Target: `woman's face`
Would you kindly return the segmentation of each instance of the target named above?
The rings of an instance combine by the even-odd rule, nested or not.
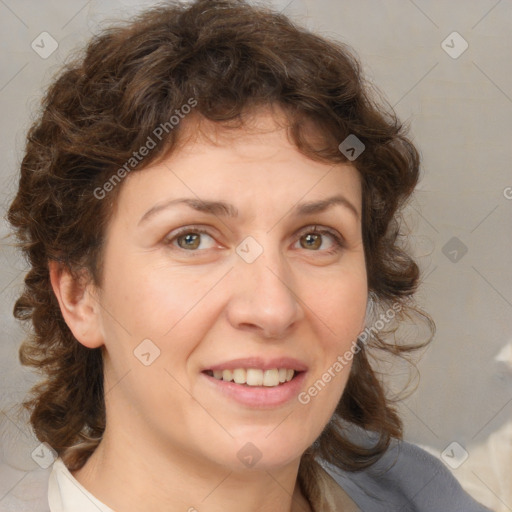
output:
[[[274,126],[272,116],[263,113],[256,119],[266,133],[239,131],[217,141],[217,145],[199,137],[160,163],[127,176],[106,234],[103,281],[99,292],[101,336],[105,346],[107,428],[113,436],[126,436],[132,449],[155,452],[163,456],[212,463],[238,470],[256,463],[261,468],[273,468],[296,461],[322,431],[336,407],[349,376],[350,363],[341,369],[337,358],[349,350],[363,328],[367,296],[367,281],[361,230],[361,188],[358,172],[349,164],[330,165],[309,160],[288,141],[284,130]]]

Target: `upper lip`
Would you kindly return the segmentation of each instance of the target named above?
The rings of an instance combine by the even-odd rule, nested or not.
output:
[[[290,369],[297,371],[306,371],[308,366],[304,363],[294,358],[286,357],[278,357],[270,359],[266,359],[259,357],[249,357],[247,358],[243,358],[235,359],[203,368],[203,371],[212,370],[210,371],[221,370],[234,370],[239,368],[246,369],[250,368],[266,370],[283,368]]]

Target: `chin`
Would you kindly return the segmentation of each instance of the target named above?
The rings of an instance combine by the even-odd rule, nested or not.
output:
[[[291,435],[284,426],[278,427],[274,426],[269,429],[259,428],[257,432],[248,433],[244,435],[238,435],[230,441],[231,447],[222,453],[217,454],[219,463],[228,466],[230,470],[238,472],[242,469],[257,470],[274,470],[292,463],[300,458],[309,445],[313,443],[314,439],[308,442],[298,428],[295,435]]]

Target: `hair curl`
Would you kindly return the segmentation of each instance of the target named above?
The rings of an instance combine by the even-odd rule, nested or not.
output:
[[[400,212],[418,182],[420,157],[391,107],[385,108],[371,97],[371,86],[364,81],[358,60],[347,45],[320,37],[296,25],[283,15],[239,0],[198,0],[188,5],[170,1],[148,10],[133,19],[107,28],[91,39],[84,52],[66,64],[46,92],[39,117],[28,132],[17,194],[7,214],[30,265],[23,290],[14,307],[15,318],[32,322],[33,330],[19,349],[20,363],[40,369],[46,378],[32,389],[32,396],[22,404],[31,413],[30,422],[39,440],[50,444],[72,469],[79,469],[98,445],[105,427],[102,349],[87,349],[75,339],[64,320],[49,280],[49,260],[63,261],[72,272],[88,269],[95,283],[101,285],[101,255],[104,233],[122,183],[100,201],[93,193],[144,144],[157,125],[164,123],[190,98],[197,99],[196,113],[222,126],[242,124],[243,114],[262,106],[277,105],[287,113],[289,134],[299,151],[313,159],[335,163],[348,161],[337,145],[352,133],[364,143],[365,151],[352,163],[360,173],[363,197],[362,229],[369,290],[380,304],[401,304],[400,320],[418,311],[434,327],[431,319],[411,302],[419,280],[418,267],[401,243]],[[402,438],[402,423],[368,359],[364,343],[359,343],[360,351],[355,357],[348,382],[332,419],[316,442],[304,453],[299,470],[300,484],[309,496],[315,493],[314,460],[318,455],[341,468],[354,471],[371,465],[384,453],[393,437]],[[169,131],[134,171],[143,168],[177,148],[180,128]],[[378,442],[368,449],[350,440],[343,434],[346,423],[377,433]],[[403,354],[418,345],[386,341],[384,333],[378,333],[367,345],[395,354]],[[304,120],[314,121],[323,142],[314,144],[304,130]]]

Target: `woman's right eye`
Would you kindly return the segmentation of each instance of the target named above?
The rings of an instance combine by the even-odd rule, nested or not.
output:
[[[199,229],[194,229],[186,228],[173,235],[166,238],[165,241],[166,245],[172,245],[184,250],[191,251],[210,249],[215,246],[215,241],[205,230]],[[204,241],[206,236],[209,240]],[[207,246],[204,248],[205,242]]]

